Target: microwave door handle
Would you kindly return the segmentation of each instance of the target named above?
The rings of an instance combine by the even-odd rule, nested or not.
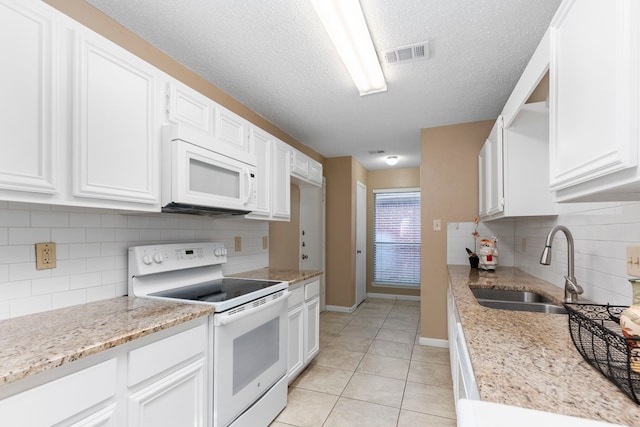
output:
[[[253,189],[252,186],[253,183],[251,179],[250,173],[248,169],[249,168],[243,168],[243,175],[245,176],[247,183],[247,192],[243,201],[244,206],[245,205],[249,203]]]

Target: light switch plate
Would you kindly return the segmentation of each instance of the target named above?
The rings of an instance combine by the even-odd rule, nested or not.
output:
[[[640,246],[627,246],[627,255],[626,259],[627,263],[627,275],[631,276],[640,277]]]
[[[441,231],[441,220],[439,219],[434,219],[433,222],[433,231]]]

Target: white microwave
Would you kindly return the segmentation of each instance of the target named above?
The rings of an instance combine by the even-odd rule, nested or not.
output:
[[[256,166],[227,156],[203,147],[192,141],[186,141],[180,138],[180,132],[173,126],[163,127],[162,154],[162,212],[184,213],[206,215],[243,215],[255,210],[257,201]]]

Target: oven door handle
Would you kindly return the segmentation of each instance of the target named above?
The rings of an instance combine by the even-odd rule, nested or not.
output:
[[[214,312],[214,326],[223,326],[228,325],[234,322],[242,319],[248,316],[253,315],[259,312],[267,309],[273,306],[282,302],[286,302],[290,295],[290,291],[286,291],[283,296],[268,302],[260,306],[243,311],[237,314],[222,316],[216,316]]]

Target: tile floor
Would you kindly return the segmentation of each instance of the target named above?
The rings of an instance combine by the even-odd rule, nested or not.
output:
[[[314,360],[289,387],[288,404],[270,427],[307,426],[364,426],[371,427],[456,426],[448,350],[418,345],[419,301],[368,299],[353,313],[323,312],[320,316],[320,351]]]

